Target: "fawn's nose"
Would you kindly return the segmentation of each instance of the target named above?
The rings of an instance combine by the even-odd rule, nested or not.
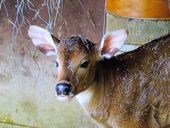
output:
[[[60,83],[56,85],[56,92],[58,96],[61,95],[69,95],[70,91],[71,93],[72,85],[71,84],[65,83]]]

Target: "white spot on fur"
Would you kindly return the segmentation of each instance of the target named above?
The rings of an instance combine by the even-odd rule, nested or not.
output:
[[[106,53],[102,55],[104,58],[109,59],[114,55],[110,53]]]
[[[77,95],[76,94],[76,98],[82,107],[85,108],[87,107],[89,103],[92,98],[92,92],[91,92],[88,90],[85,91]]]

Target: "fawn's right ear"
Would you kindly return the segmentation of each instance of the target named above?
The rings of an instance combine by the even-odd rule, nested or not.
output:
[[[31,38],[33,43],[40,51],[48,56],[55,55],[56,55],[56,50],[57,52],[56,45],[54,43],[54,41],[58,43],[60,42],[56,37],[52,35],[46,30],[45,29],[35,25],[31,25],[28,31],[28,34],[30,38]]]

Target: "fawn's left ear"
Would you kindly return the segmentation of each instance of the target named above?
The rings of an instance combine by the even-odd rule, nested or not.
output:
[[[121,30],[118,30],[105,34],[102,39],[100,44],[100,48],[99,49],[102,57],[109,59],[112,57],[113,57],[114,54],[119,51],[124,44],[127,38],[127,30],[123,29],[119,29]]]
[[[31,25],[28,31],[28,34],[30,38],[31,38],[33,43],[40,51],[48,56],[55,55],[56,55],[57,51],[56,53],[57,49],[56,51],[56,45],[54,44],[54,40],[57,43],[59,43],[59,40],[48,32],[48,31],[43,28],[40,27],[35,25]]]

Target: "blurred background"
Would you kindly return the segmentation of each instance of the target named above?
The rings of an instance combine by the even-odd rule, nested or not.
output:
[[[103,34],[118,29],[124,28],[128,30],[129,36],[125,46],[121,50],[118,54],[135,49],[141,45],[166,34],[170,33],[170,2],[166,0],[92,0],[33,0],[0,0],[0,128],[25,128],[23,127],[32,128],[98,128],[85,114],[75,98],[68,103],[58,102],[54,94],[56,80],[55,68],[55,64],[52,62],[54,58],[48,58],[38,51],[33,45],[27,33],[28,29],[32,23],[45,28],[55,35],[60,39],[73,35],[82,35],[95,43],[100,43]]]

